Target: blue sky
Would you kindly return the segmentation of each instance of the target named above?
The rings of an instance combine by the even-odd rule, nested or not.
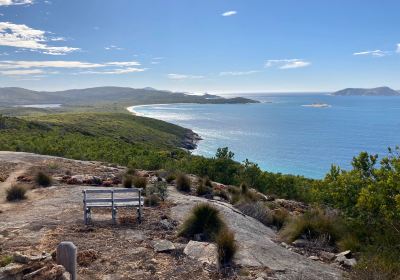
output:
[[[34,89],[50,90],[110,85],[140,88],[145,86],[179,91],[221,93],[296,91],[330,91],[348,87],[372,87],[384,85],[400,90],[400,2],[396,0],[337,0],[333,1],[311,0],[205,0],[199,1],[179,0],[0,0],[0,86],[19,86]]]

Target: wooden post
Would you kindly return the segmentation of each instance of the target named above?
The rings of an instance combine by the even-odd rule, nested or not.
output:
[[[56,255],[56,260],[57,264],[64,266],[67,272],[68,271],[69,272],[71,276],[71,280],[76,280],[77,278],[77,247],[71,242],[62,242],[57,246]]]

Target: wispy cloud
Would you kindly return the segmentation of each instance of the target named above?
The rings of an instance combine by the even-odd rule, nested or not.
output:
[[[225,17],[232,16],[237,14],[237,11],[232,11],[234,10],[230,11],[227,11],[221,14],[221,15]]]
[[[103,48],[106,50],[122,50],[124,49],[115,45],[111,45]]]
[[[396,52],[399,53],[400,53],[400,42],[398,45],[397,43],[397,48]]]
[[[267,60],[266,64],[265,62],[265,66],[266,68],[273,67],[277,67],[280,69],[291,69],[307,67],[308,66],[312,63],[303,59],[277,59],[275,60]]]
[[[79,71],[71,74],[123,74],[146,71],[148,69],[139,67],[141,64],[136,61],[119,61],[100,63],[96,63],[77,61],[22,61],[4,60],[0,62],[0,74],[5,75],[25,75],[41,73],[50,74],[56,74],[59,72],[54,72],[54,69],[65,69],[70,71],[77,70]],[[87,71],[81,71],[85,69]]]
[[[6,70],[0,71],[0,72],[1,75],[12,76],[31,75],[38,74],[43,74],[44,72],[43,70],[39,69],[22,69],[24,70],[18,69],[20,70]]]
[[[45,54],[56,55],[64,55],[71,52],[79,50],[79,48],[75,48],[63,46],[50,46],[46,43],[55,38],[50,38],[46,36],[46,31],[39,30],[31,28],[26,25],[22,24],[15,24],[8,22],[0,22],[0,46],[5,46],[31,50],[35,51],[39,51]],[[55,37],[56,41],[62,37]]]
[[[250,75],[255,73],[259,73],[260,71],[255,70],[251,70],[249,71],[234,71],[220,72],[219,75],[222,76],[239,76]]]
[[[29,5],[33,3],[33,0],[0,0],[0,6],[4,6],[19,5]]]
[[[204,76],[198,75],[191,75],[181,74],[171,73],[167,75],[169,79],[176,80],[194,79],[199,79],[204,78]]]
[[[391,53],[387,51],[377,50],[370,50],[372,51],[368,51],[356,52],[352,54],[355,56],[370,56],[379,57],[383,57],[390,54]]]

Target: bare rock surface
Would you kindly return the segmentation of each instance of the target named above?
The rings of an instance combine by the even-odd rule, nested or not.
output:
[[[265,226],[256,220],[242,213],[229,204],[223,202],[208,200],[203,198],[191,196],[180,193],[172,187],[169,190],[169,198],[177,204],[172,209],[172,217],[177,220],[183,221],[190,210],[197,204],[203,202],[207,202],[217,207],[223,215],[230,229],[234,231],[236,240],[239,246],[235,262],[240,265],[249,266],[268,267],[277,272],[282,272],[286,275],[280,278],[285,280],[287,275],[296,275],[301,274],[308,279],[342,279],[342,271],[330,265],[325,264],[313,261],[304,256],[288,250],[280,246],[273,241],[276,237],[275,232],[270,228]]]

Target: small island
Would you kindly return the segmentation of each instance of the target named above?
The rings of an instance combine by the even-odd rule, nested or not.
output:
[[[302,105],[302,107],[306,107],[321,108],[326,108],[331,107],[331,105],[324,103],[311,103],[313,104],[308,104]]]
[[[375,88],[348,88],[338,91],[335,92],[330,95],[334,96],[400,96],[400,92],[395,90],[388,87],[379,87]]]

